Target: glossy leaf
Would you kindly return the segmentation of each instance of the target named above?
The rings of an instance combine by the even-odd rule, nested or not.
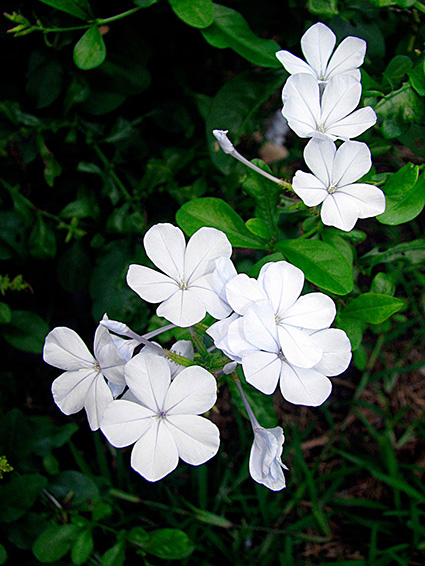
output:
[[[149,553],[162,559],[175,560],[181,560],[191,555],[194,549],[194,545],[186,533],[178,529],[171,529],[165,528],[163,529],[158,529],[149,533],[149,538],[147,542],[144,546],[144,550]]]
[[[83,70],[88,70],[93,69],[101,65],[104,61],[106,57],[106,47],[102,36],[97,25],[92,25],[78,42],[75,46],[73,55],[74,61],[77,67]]]
[[[361,321],[373,324],[380,324],[386,320],[395,313],[399,311],[404,305],[403,301],[394,297],[387,295],[375,293],[365,293],[349,302],[342,312],[343,316],[359,319]]]
[[[33,546],[33,552],[38,561],[44,563],[49,563],[57,561],[68,553],[74,540],[80,528],[73,524],[55,524],[50,526],[45,530],[41,534],[36,540]]]
[[[389,225],[399,225],[410,221],[417,217],[423,210],[425,203],[425,176],[422,174],[420,178],[412,185],[404,185],[400,184],[400,188],[405,188],[404,192],[401,190],[395,194],[391,194],[386,197],[386,208],[385,212],[376,218],[382,223]],[[404,168],[394,175],[398,175]],[[385,193],[386,184],[383,189]],[[418,169],[416,165],[416,173]]]
[[[59,10],[67,13],[77,18],[84,20],[88,20],[93,17],[93,13],[90,6],[88,0],[39,0],[42,2]]]
[[[185,23],[196,28],[205,28],[211,25],[214,20],[214,5],[212,0],[169,0],[170,5],[177,16]]]

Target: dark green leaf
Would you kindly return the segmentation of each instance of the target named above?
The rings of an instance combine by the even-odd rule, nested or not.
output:
[[[0,302],[0,324],[7,324],[11,322],[12,314],[10,308],[6,303]]]
[[[400,135],[407,131],[410,124],[415,122],[419,124],[424,114],[423,103],[421,99],[409,84],[405,84],[399,90],[395,91],[388,95],[375,106],[375,110],[383,119],[381,130],[384,138],[391,139]]]
[[[341,314],[345,317],[355,318],[367,323],[376,324],[382,323],[404,306],[404,302],[394,297],[387,295],[375,293],[365,293],[349,302]]]
[[[41,534],[36,540],[33,546],[33,552],[38,561],[45,563],[49,563],[57,561],[68,553],[74,540],[80,528],[73,524],[67,524],[59,525],[55,524],[50,526],[45,530]]]
[[[246,226],[250,232],[259,237],[266,240],[270,240],[271,234],[269,227],[265,221],[260,218],[251,218],[246,222]]]
[[[158,0],[133,0],[134,4],[137,6],[144,8],[149,7],[154,4],[158,2]]]
[[[274,54],[281,48],[274,40],[267,40],[258,38],[251,30],[248,24],[241,14],[230,8],[215,3],[215,18],[211,26],[201,31],[205,38],[212,46],[219,48],[225,48],[230,47],[240,55],[252,63],[261,67],[282,68],[280,63]]]
[[[67,13],[83,20],[88,20],[93,17],[93,13],[90,6],[89,2],[86,0],[39,0],[42,2],[55,8],[59,10]]]
[[[385,251],[381,252],[380,253],[379,248],[375,248],[360,258],[362,261],[371,265],[372,267],[380,263],[392,263],[396,261],[406,261],[414,265],[420,264],[425,262],[425,239],[417,239],[409,242],[399,244]]]
[[[21,350],[34,353],[41,354],[43,347],[45,338],[50,329],[46,322],[40,316],[35,313],[27,311],[12,311],[12,318],[9,324],[2,329],[2,333],[5,339],[14,347]]]
[[[395,284],[393,279],[390,274],[379,272],[374,278],[371,285],[370,292],[375,293],[384,294],[393,296],[395,292]]]
[[[336,326],[341,329],[345,331],[348,336],[350,340],[352,350],[355,351],[360,345],[362,341],[363,334],[365,323],[360,320],[353,318],[346,317],[338,314],[336,321]]]
[[[36,217],[35,224],[30,234],[28,242],[28,248],[31,255],[38,259],[50,259],[56,255],[56,240],[54,231],[46,224],[42,216],[39,213]]]
[[[53,57],[49,52],[45,52],[35,51],[30,58],[27,79],[27,84],[26,89],[28,94],[34,102],[36,108],[44,108],[48,106],[57,99],[61,91],[63,82],[63,70],[57,59]]]
[[[352,289],[354,284],[353,280],[352,269],[341,252],[324,242],[317,240],[288,240],[277,242],[276,247],[286,258],[290,262],[301,269],[304,273],[307,280],[316,285],[335,294],[342,295],[349,293]]]
[[[104,61],[106,57],[106,47],[102,36],[97,25],[92,25],[78,42],[75,46],[73,55],[74,61],[77,67],[83,70],[88,70],[93,69],[101,65]]]
[[[307,5],[308,10],[313,14],[326,17],[330,17],[334,16],[338,14],[338,0],[308,0]]]
[[[26,251],[25,247],[23,244],[23,236],[25,232],[25,228],[21,216],[16,212],[6,212],[0,211],[0,259],[9,259],[15,255],[24,256]]]
[[[0,521],[7,523],[15,521],[26,514],[35,502],[42,490],[47,485],[47,480],[44,476],[37,474],[29,474],[17,475],[13,474],[7,484],[0,484],[0,498],[1,502],[0,511]]]
[[[385,212],[376,218],[382,223],[389,225],[397,225],[409,222],[419,215],[424,207],[425,203],[425,176],[423,173],[414,185],[400,183],[397,194],[389,194],[386,198],[386,208]],[[392,176],[397,176],[406,166],[397,173]],[[418,173],[418,167],[415,166],[416,173]],[[386,194],[386,184],[383,189]]]
[[[224,201],[217,198],[209,197],[189,201],[180,208],[176,215],[176,220],[179,226],[190,236],[203,226],[213,227],[224,232],[227,236],[233,246],[256,249],[265,249],[265,245],[247,229],[241,217]]]
[[[126,544],[124,540],[119,540],[118,542],[104,553],[101,560],[101,566],[123,566],[125,559]]]
[[[7,561],[8,556],[7,552],[5,548],[1,543],[0,546],[0,564],[2,565],[6,563]]]
[[[49,486],[50,491],[60,502],[66,498],[70,498],[71,505],[74,507],[79,507],[84,503],[96,501],[99,497],[99,489],[96,484],[92,479],[77,471],[71,470],[67,470],[59,474]]]
[[[388,64],[383,74],[390,84],[392,88],[399,85],[404,77],[411,69],[413,65],[412,60],[408,57],[404,55],[396,55]]]
[[[94,543],[93,538],[92,529],[93,528],[89,527],[79,532],[74,541],[71,550],[71,559],[73,563],[78,566],[85,563],[88,559],[92,553],[94,549]]]
[[[170,5],[177,16],[185,23],[196,28],[205,28],[211,25],[214,20],[214,5],[212,0],[169,0]]]
[[[149,539],[144,546],[144,550],[149,553],[162,559],[175,560],[181,560],[191,555],[194,549],[194,545],[186,533],[180,530],[164,528],[165,529],[158,529],[149,533]]]

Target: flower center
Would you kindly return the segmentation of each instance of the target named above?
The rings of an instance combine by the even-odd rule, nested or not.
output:
[[[281,317],[277,314],[275,314],[275,322],[277,326],[278,324],[279,326],[280,322],[284,319]]]
[[[100,372],[101,370],[99,363],[96,361],[93,367],[95,368],[93,369],[97,372]]]
[[[282,361],[285,361],[286,363],[287,360],[282,351],[281,349],[277,354],[278,358]]]
[[[183,291],[188,289],[188,286],[186,281],[182,280],[181,280],[178,286],[179,286],[180,289],[183,290]]]
[[[321,125],[317,125],[317,131],[323,133],[325,133],[325,128],[323,124],[319,124]]]
[[[327,189],[327,192],[330,194],[334,194],[337,190],[337,185],[332,183],[332,185],[331,183]]]
[[[166,419],[167,413],[166,411],[161,411],[157,413],[156,418],[160,421],[161,421]]]

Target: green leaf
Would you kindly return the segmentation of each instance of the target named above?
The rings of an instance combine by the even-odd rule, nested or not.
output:
[[[103,555],[101,561],[101,566],[123,566],[125,559],[126,544],[125,540],[118,540],[117,543],[107,550]]]
[[[135,5],[144,8],[149,7],[154,4],[158,2],[158,0],[133,0]]]
[[[393,278],[388,274],[383,272],[379,272],[374,278],[371,284],[370,292],[375,293],[383,294],[393,296],[395,292],[395,284]]]
[[[48,106],[58,98],[62,89],[64,72],[58,60],[49,52],[36,51],[31,54],[28,66],[27,81],[26,89],[29,96],[34,102],[35,108],[44,108]]]
[[[355,351],[361,345],[365,323],[360,320],[354,318],[346,317],[342,315],[338,314],[335,322],[337,327],[345,331],[350,341],[352,350]]]
[[[260,218],[251,218],[245,223],[247,228],[251,232],[255,235],[261,238],[266,240],[270,240],[271,234],[269,227],[265,221]]]
[[[382,323],[395,313],[399,311],[404,305],[403,301],[394,297],[387,295],[375,293],[365,293],[349,302],[341,314],[346,317],[354,318],[367,323],[376,324]]]
[[[0,259],[9,259],[14,256],[25,256],[26,250],[24,245],[22,236],[25,234],[25,229],[22,217],[16,212],[0,211]]]
[[[93,268],[90,257],[84,245],[81,240],[74,240],[59,258],[57,265],[57,274],[59,282],[64,289],[69,292],[75,292],[87,288]]]
[[[406,163],[400,170],[393,174],[390,174],[383,188],[383,190],[386,196],[393,196],[405,194],[407,192],[414,186],[418,179],[419,173],[419,167],[411,163]]]
[[[207,42],[218,48],[225,48],[229,47],[253,64],[263,67],[277,68],[281,68],[281,65],[274,54],[281,48],[274,40],[269,40],[261,39],[252,32],[248,24],[241,14],[230,8],[215,3],[215,15],[214,22],[211,26],[201,31]]]
[[[230,129],[229,137],[235,145],[238,138],[249,130],[251,120],[258,108],[269,99],[284,82],[284,76],[281,72],[271,71],[265,71],[260,73],[252,71],[245,71],[234,77],[223,86],[212,100],[207,114],[206,125],[207,139],[211,157],[215,165],[224,173],[228,174],[236,165],[236,160],[222,151],[216,139],[211,132],[215,129]]]
[[[416,178],[413,182],[413,177],[406,183],[401,182],[397,187],[397,193],[389,194],[386,198],[386,208],[385,212],[377,217],[378,221],[387,225],[397,225],[409,222],[418,216],[423,210],[425,203],[425,176],[424,174],[416,181],[419,170],[418,166],[414,166],[411,164],[407,164],[399,172],[394,174],[384,186],[383,189],[387,196],[387,184],[408,166],[412,166],[412,172],[416,173]]]
[[[12,316],[11,310],[10,308],[6,303],[0,302],[0,324],[7,324],[11,322]]]
[[[413,65],[412,61],[409,57],[402,55],[396,55],[388,64],[383,74],[390,84],[392,88],[399,85],[406,74],[412,69]]]
[[[420,123],[424,113],[423,102],[410,85],[406,83],[399,90],[395,91],[388,95],[375,106],[376,112],[382,117],[383,121],[381,128],[384,138],[391,139],[405,133],[411,123]]]
[[[12,318],[9,324],[2,329],[2,333],[5,339],[14,347],[23,351],[41,354],[43,350],[44,340],[50,329],[46,322],[40,316],[35,313],[27,311],[12,311]]]
[[[2,565],[6,563],[7,561],[8,556],[7,552],[5,548],[1,543],[0,546],[0,564]]]
[[[215,14],[213,0],[168,0],[175,14],[185,23],[196,28],[205,28],[209,26],[213,23]]]
[[[28,247],[30,254],[37,259],[48,259],[53,258],[56,254],[56,240],[54,231],[46,224],[41,214],[37,214],[35,224],[29,236]]]
[[[71,559],[73,563],[78,566],[84,564],[88,559],[92,553],[94,549],[94,544],[92,531],[92,527],[91,526],[81,531],[76,537],[71,549]]]
[[[35,556],[41,563],[49,563],[57,561],[68,553],[79,530],[79,526],[72,524],[67,524],[59,525],[55,524],[50,526],[42,532],[35,542],[32,549]]]
[[[307,5],[307,9],[313,14],[326,17],[330,17],[334,16],[338,14],[338,0],[308,0]]]
[[[223,528],[230,528],[234,525],[232,522],[221,516],[211,512],[203,510],[198,508],[186,501],[185,504],[196,514],[196,519],[202,522],[210,525],[217,526]]]
[[[93,17],[93,13],[90,6],[89,2],[86,0],[39,0],[42,2],[59,10],[67,13],[77,18],[84,20],[89,20]]]
[[[88,70],[93,69],[101,65],[105,61],[106,55],[106,47],[102,36],[97,25],[92,25],[81,38],[75,46],[73,54],[74,61],[77,67],[83,70]]]
[[[361,257],[361,261],[369,264],[373,267],[380,263],[392,263],[398,261],[406,261],[414,265],[418,265],[425,262],[425,239],[417,239],[409,242],[399,244],[385,251],[381,252],[380,253],[379,248],[375,248],[363,256]]]
[[[158,557],[164,559],[173,560],[171,559],[181,560],[191,555],[194,549],[194,545],[186,533],[180,530],[164,528],[165,529],[158,529],[149,533],[149,539],[144,546],[145,551]]]
[[[292,263],[303,271],[307,280],[316,285],[326,290],[339,295],[344,295],[352,291],[354,283],[353,278],[352,269],[341,252],[324,242],[317,240],[285,240],[277,243],[275,247],[285,256],[288,261]]]
[[[349,265],[351,266],[353,265],[354,253],[353,247],[347,241],[343,236],[340,230],[333,228],[327,227],[323,230],[322,235],[323,241],[327,243],[341,252]]]
[[[10,523],[24,516],[32,506],[40,494],[42,489],[46,487],[47,480],[44,476],[37,474],[25,474],[18,476],[13,474],[7,484],[0,484],[0,498],[1,502],[0,511],[0,522]]]
[[[89,502],[91,503],[99,498],[99,489],[95,482],[89,477],[80,472],[72,470],[67,470],[59,474],[49,486],[50,492],[60,501],[69,498],[72,507],[79,507],[85,503]]]
[[[421,60],[415,64],[414,68],[408,72],[410,83],[415,90],[420,96],[425,97],[425,68],[424,70],[425,59],[421,58]]]
[[[203,226],[213,227],[222,231],[226,234],[233,246],[254,249],[265,249],[265,245],[247,229],[241,217],[224,201],[220,199],[211,197],[207,197],[189,201],[180,208],[176,215],[177,224],[190,236]]]

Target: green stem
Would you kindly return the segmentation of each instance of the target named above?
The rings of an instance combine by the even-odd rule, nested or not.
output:
[[[57,27],[49,28],[45,28],[41,25],[36,26],[32,27],[33,31],[40,31],[44,34],[59,32],[63,32],[76,31],[87,29],[95,25],[99,26],[107,24],[119,20],[139,11],[143,7],[136,7],[127,11],[112,17],[102,19],[102,18],[90,21],[86,24],[79,26],[75,26],[63,28]]]
[[[419,11],[423,13],[425,13],[425,7],[422,3],[418,1],[412,6],[415,8]]]
[[[120,190],[125,200],[132,202],[133,198],[115,172],[114,166],[108,159],[99,147],[98,144],[94,143],[93,147],[95,151],[105,167],[107,171],[110,175]]]

